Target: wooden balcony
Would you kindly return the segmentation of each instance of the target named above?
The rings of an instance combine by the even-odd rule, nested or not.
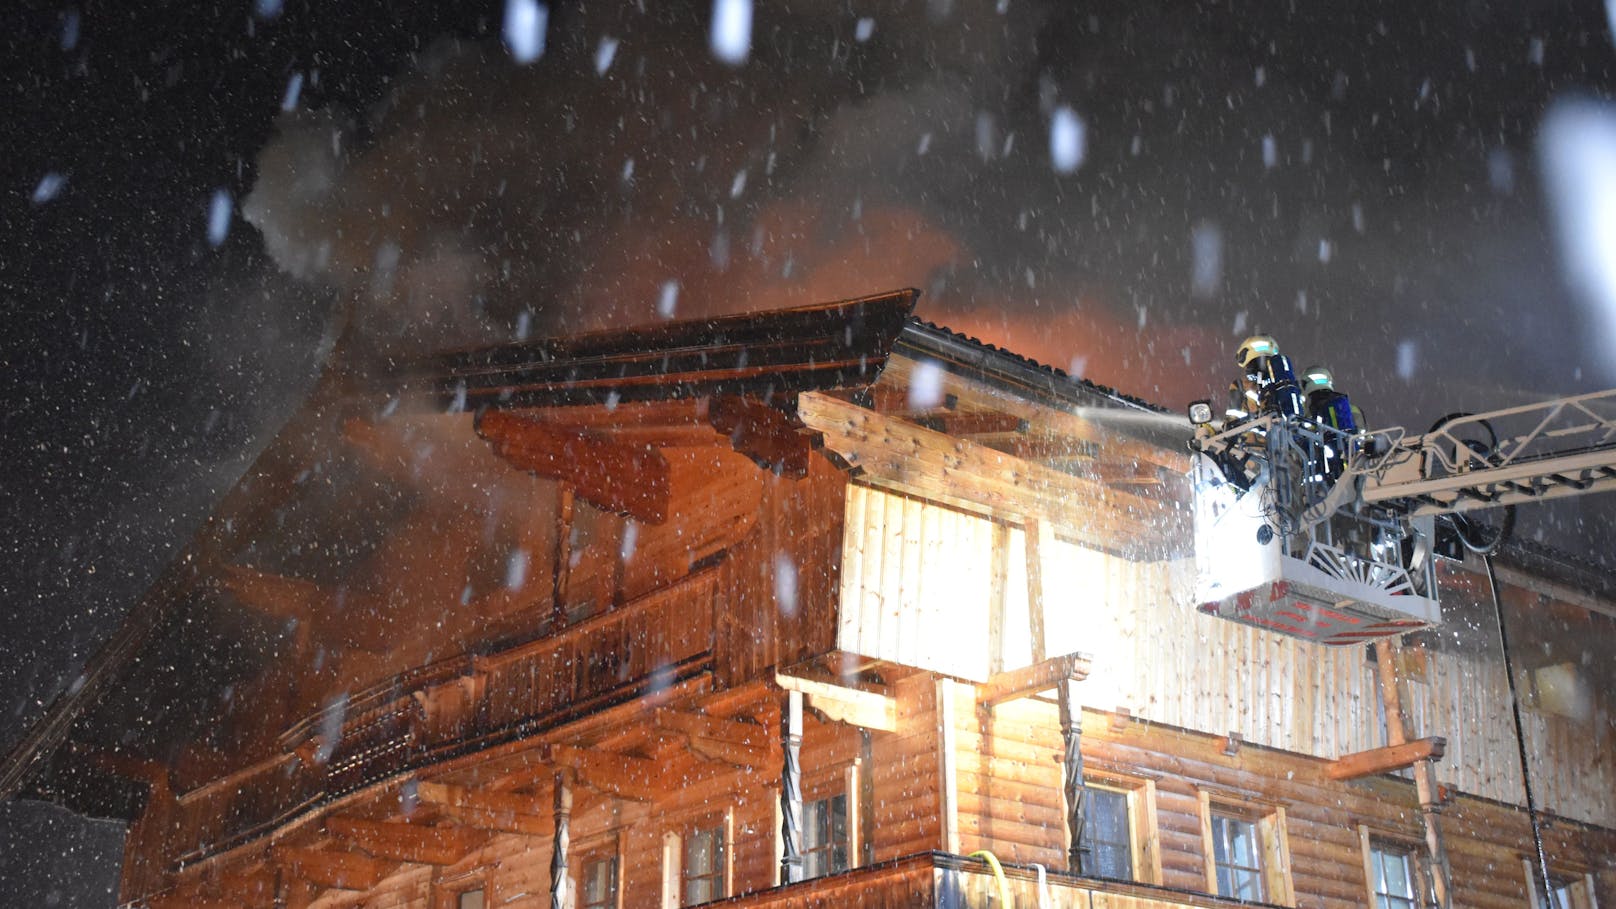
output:
[[[662,686],[712,670],[715,637],[715,602],[723,567],[696,574],[681,583],[542,638],[486,656],[461,657],[388,682],[295,725],[281,740],[286,753],[179,796],[180,828],[168,835],[182,863],[194,862],[265,833],[294,817],[394,775],[429,766],[467,752],[537,735],[609,705],[641,696],[648,685]]]
[[[999,900],[999,883],[986,860],[929,851],[831,876],[735,897],[713,905],[751,909],[831,909],[998,909],[1003,906],[1056,909],[1177,909],[1264,905],[1174,889],[1077,877],[1060,871],[1047,871],[1041,888],[1036,867],[1003,865],[1004,891],[1010,899],[1007,904]]]

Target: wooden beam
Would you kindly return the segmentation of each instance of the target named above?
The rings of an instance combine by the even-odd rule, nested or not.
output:
[[[448,865],[457,862],[489,839],[487,832],[463,827],[436,827],[423,824],[375,821],[341,816],[327,818],[324,825],[326,832],[376,857],[419,864]]]
[[[1086,654],[1072,653],[1046,659],[1022,668],[999,673],[977,687],[977,700],[979,707],[990,708],[996,704],[1028,696],[1057,687],[1058,683],[1064,680],[1080,681],[1086,677],[1090,666],[1090,659]]]
[[[734,450],[750,458],[764,468],[793,479],[801,479],[807,475],[809,464],[817,439],[794,414],[754,399],[734,396],[722,396],[715,399],[709,411],[709,420],[714,429],[728,437]]]
[[[798,412],[807,426],[823,434],[826,447],[875,485],[1018,524],[1040,518],[1052,522],[1070,538],[1097,549],[1115,551],[1139,544],[1152,544],[1152,552],[1182,537],[1175,525],[1182,522],[1174,505],[1119,490],[959,438],[946,435],[818,393],[799,395]]]
[[[1441,737],[1428,737],[1394,745],[1380,747],[1343,756],[1327,765],[1325,773],[1331,780],[1350,780],[1408,768],[1418,761],[1440,759],[1445,753],[1445,739]]]
[[[464,825],[484,830],[546,836],[552,833],[551,822],[540,814],[544,808],[539,799],[504,793],[480,792],[453,785],[420,780],[416,785],[416,795],[419,801]]]
[[[568,482],[561,482],[557,489],[557,499],[552,566],[552,612],[551,617],[554,627],[563,627],[567,624],[572,555],[572,537],[576,508],[574,488]]]
[[[1046,585],[1044,580],[1046,559],[1053,553],[1055,542],[1054,529],[1047,520],[1029,520],[1024,528],[1025,562],[1027,582],[1028,624],[1032,660],[1036,663],[1047,659],[1046,634],[1045,630],[1047,610]]]
[[[798,691],[807,696],[807,705],[832,720],[873,730],[891,732],[897,729],[896,699],[888,696],[820,681],[777,673],[775,683],[785,691]]]
[[[647,524],[661,524],[668,519],[669,473],[668,463],[656,449],[623,445],[584,431],[553,426],[533,417],[502,411],[489,411],[478,420],[477,432],[490,443],[495,453],[519,469],[572,485],[579,496],[603,510],[627,515]]]
[[[775,750],[771,745],[769,731],[761,725],[684,712],[668,708],[661,708],[654,711],[653,718],[657,727],[684,734],[692,751],[705,758],[748,768],[771,768],[778,762]]]
[[[668,788],[666,766],[661,762],[622,754],[590,751],[563,745],[555,745],[548,749],[550,760],[557,765],[574,769],[578,775],[579,781],[595,789],[620,798],[637,801],[650,801]]]
[[[277,846],[271,851],[274,862],[297,877],[321,887],[345,890],[362,891],[372,889],[397,868],[397,863],[349,852],[282,846]]]
[[[991,411],[972,411],[966,412],[938,410],[909,414],[908,419],[926,429],[954,436],[998,435],[1003,434],[1024,434],[1030,430],[1030,423],[1019,416]]]

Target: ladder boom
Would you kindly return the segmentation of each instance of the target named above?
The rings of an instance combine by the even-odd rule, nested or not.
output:
[[[1387,453],[1361,469],[1366,476],[1361,498],[1367,503],[1405,501],[1411,516],[1443,514],[1616,489],[1616,393],[1616,389],[1478,414],[1455,417],[1424,435],[1393,440]],[[1500,439],[1499,428],[1525,430]]]

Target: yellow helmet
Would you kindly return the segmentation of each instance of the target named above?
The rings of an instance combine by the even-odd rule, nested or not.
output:
[[[1236,356],[1237,363],[1244,368],[1249,368],[1257,358],[1277,355],[1279,351],[1277,343],[1272,337],[1264,335],[1256,335],[1247,338],[1238,348]]]
[[[1320,391],[1333,391],[1333,374],[1328,367],[1315,365],[1307,368],[1303,375],[1303,389],[1305,395]]]

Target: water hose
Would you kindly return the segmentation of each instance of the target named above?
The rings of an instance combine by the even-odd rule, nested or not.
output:
[[[1508,684],[1522,776],[1524,794],[1541,881],[1549,900],[1553,899],[1553,888],[1542,835],[1542,828],[1534,796],[1528,760],[1528,752],[1521,715],[1520,704],[1509,647],[1500,590],[1491,557],[1483,555],[1483,560],[1499,628],[1499,637],[1504,670]]]
[[[999,897],[999,904],[1002,909],[1008,909],[1011,905],[1009,898],[1008,884],[1000,862],[992,852],[987,850],[980,850],[969,854],[968,858],[983,858],[992,870],[995,880]]]
[[[1047,872],[1044,865],[1040,863],[1032,863],[1031,867],[1035,869],[1037,877],[1037,895],[1038,909],[1050,909],[1051,896],[1048,887]]]

